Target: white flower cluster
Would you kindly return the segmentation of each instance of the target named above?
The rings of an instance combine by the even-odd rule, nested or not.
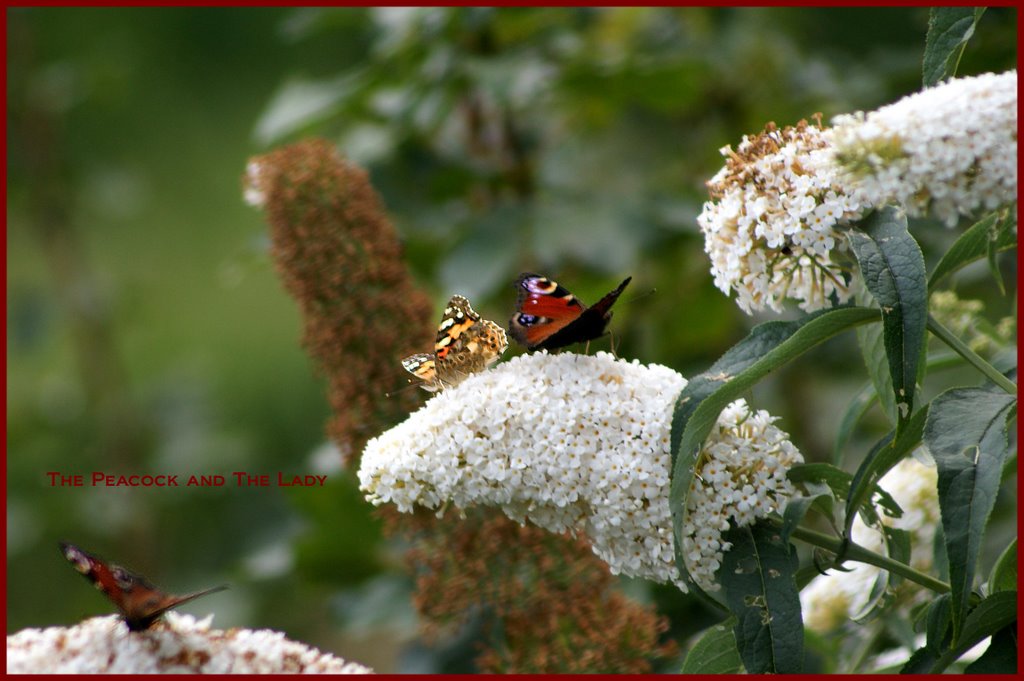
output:
[[[933,566],[933,545],[936,529],[940,520],[937,492],[937,468],[927,465],[909,457],[893,467],[879,482],[879,486],[891,495],[904,512],[901,518],[880,517],[885,525],[910,532],[912,551],[910,566],[927,573]],[[817,577],[800,593],[805,625],[813,630],[824,633],[833,630],[861,611],[866,604],[879,571],[877,567],[863,563],[850,562],[845,565],[851,572],[825,574]],[[885,553],[884,542],[880,531],[866,525],[858,515],[850,532],[854,542],[870,550]]]
[[[42,673],[59,674],[82,673],[215,673],[315,673],[370,674],[374,670],[352,662],[348,662],[305,645],[286,639],[283,633],[266,630],[231,629],[227,631],[209,629],[212,615],[198,621],[190,615],[172,612],[165,615],[162,622],[143,632],[131,633],[117,615],[91,618],[71,627],[28,628],[7,637],[7,674]]]
[[[982,208],[989,210],[1015,203],[1017,194],[1017,71],[995,74],[989,73],[974,77],[953,79],[866,114],[862,112],[836,117],[830,135],[837,163],[849,171],[851,186],[864,206],[902,205],[910,216],[920,216],[930,212],[947,224],[955,227],[960,215],[969,215]]]
[[[661,583],[673,582],[686,591],[674,563],[674,544],[669,503],[670,433],[674,402],[687,380],[667,367],[617,360],[606,352],[591,356],[540,352],[516,357],[433,397],[409,419],[366,444],[359,472],[361,489],[374,504],[394,503],[400,511],[409,512],[416,504],[426,507],[489,505],[500,507],[509,517],[521,522],[529,521],[552,532],[583,532],[590,539],[595,554],[608,564],[612,573],[641,577]],[[719,440],[749,447],[739,458],[756,449],[751,439],[735,434],[728,421],[711,437],[712,449]]]
[[[860,204],[841,186],[839,170],[832,164],[827,139],[818,127],[804,123],[779,130],[770,124],[759,136],[745,136],[734,152],[729,145],[721,150],[728,163],[707,183],[711,197],[696,220],[702,229],[716,286],[728,295],[735,288],[739,307],[748,313],[768,307],[781,312],[783,299],[795,299],[802,310],[811,311],[830,306],[833,294],[838,302],[845,302],[850,296],[842,264],[834,260],[833,251],[843,252],[849,247],[840,232],[842,224],[860,217]]]
[[[786,475],[790,467],[803,461],[802,455],[788,439],[788,435],[772,424],[777,419],[762,409],[752,413],[744,400],[736,400],[723,410],[700,456],[701,464],[688,497],[688,517],[683,532],[683,551],[688,571],[705,591],[719,590],[714,580],[725,551],[729,550],[731,544],[722,541],[721,533],[729,528],[731,519],[737,526],[745,526],[773,512],[781,512],[795,490]]]

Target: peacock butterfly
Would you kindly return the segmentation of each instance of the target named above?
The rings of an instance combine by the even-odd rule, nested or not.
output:
[[[518,292],[517,311],[510,320],[509,332],[514,339],[531,350],[542,348],[550,350],[601,337],[611,318],[610,309],[632,278],[628,276],[618,287],[604,296],[594,305],[588,308],[566,289],[551,279],[532,273],[521,273],[515,283]]]
[[[119,610],[130,631],[142,631],[147,629],[168,610],[204,595],[227,589],[226,584],[183,596],[177,596],[163,593],[141,576],[86,552],[74,545],[66,542],[59,543],[62,554],[74,568],[110,599]]]

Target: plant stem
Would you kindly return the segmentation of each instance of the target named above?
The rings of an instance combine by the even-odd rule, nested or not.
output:
[[[917,583],[938,593],[946,593],[950,591],[949,584],[936,579],[905,564],[874,552],[850,542],[846,551],[847,559],[870,564],[901,576],[910,581]],[[841,539],[801,527],[797,527],[792,532],[790,536],[838,554],[842,544]]]
[[[953,350],[980,371],[984,375],[1011,395],[1017,395],[1017,386],[974,352],[948,329],[936,320],[933,316],[929,314],[926,327],[937,337],[945,343]]]

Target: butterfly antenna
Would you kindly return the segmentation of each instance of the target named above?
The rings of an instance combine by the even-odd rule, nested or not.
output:
[[[657,291],[656,287],[649,290],[626,299],[623,299],[622,304],[631,304],[648,296],[655,294]]]
[[[386,398],[390,398],[412,387],[415,387],[416,384],[410,381],[408,384],[396,390],[384,393]]]
[[[228,584],[223,584],[193,593],[187,595],[178,600],[175,601],[174,607],[177,607],[183,604],[191,601],[203,596],[229,589]]]

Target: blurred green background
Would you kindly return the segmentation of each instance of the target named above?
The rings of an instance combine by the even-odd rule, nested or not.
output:
[[[112,609],[60,559],[55,542],[64,538],[134,569],[174,593],[229,582],[231,589],[183,608],[198,615],[216,611],[214,627],[267,627],[384,671],[468,670],[465,635],[427,647],[418,641],[399,549],[386,542],[322,432],[327,413],[323,387],[299,346],[300,319],[273,272],[262,214],[242,202],[241,179],[248,157],[307,134],[326,136],[368,170],[405,242],[409,265],[438,307],[454,292],[466,293],[486,318],[507,320],[515,300],[510,283],[521,269],[548,273],[589,303],[633,274],[612,324],[620,356],[669,365],[689,376],[700,371],[762,318],[749,318],[713,288],[695,219],[706,196],[703,184],[723,164],[718,149],[765,125],[877,107],[919,89],[927,9],[384,9],[8,8],[7,629],[65,624]],[[756,405],[773,411],[810,460],[828,459],[837,413],[865,379],[858,351],[847,337],[755,389]],[[44,472],[88,473],[328,473],[328,487],[309,489],[155,489],[51,488]],[[961,63],[960,74],[1005,70],[1016,65],[1016,9],[988,9]],[[634,597],[655,600],[680,638],[706,625],[705,612],[671,589],[630,582]],[[959,280],[960,295],[984,298],[990,318],[1010,313],[1014,303],[971,269]],[[956,233],[928,224],[918,233],[931,263]],[[885,425],[876,413],[854,446],[864,449]]]

